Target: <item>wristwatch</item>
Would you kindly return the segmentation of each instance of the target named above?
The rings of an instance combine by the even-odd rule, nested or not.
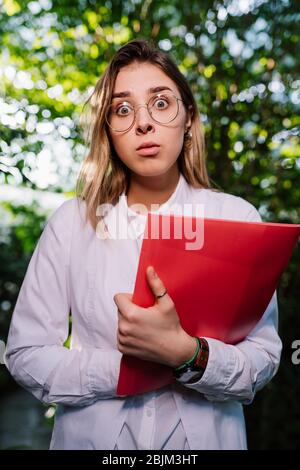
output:
[[[201,337],[202,338],[198,338],[200,348],[196,357],[192,363],[180,368],[180,370],[173,369],[173,374],[177,381],[183,384],[195,383],[199,381],[203,375],[208,361],[209,353],[209,347],[208,343],[206,339]]]

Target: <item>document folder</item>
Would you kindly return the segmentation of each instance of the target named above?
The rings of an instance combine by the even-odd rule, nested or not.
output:
[[[203,243],[199,249],[186,249],[187,245],[192,240],[186,237],[183,229],[181,238],[177,238],[175,227],[182,226],[188,222],[195,226],[199,219],[185,216],[154,214],[149,212],[142,243],[132,302],[142,307],[151,307],[156,301],[146,279],[146,268],[152,264],[174,302],[182,326],[188,334],[214,338],[233,345],[243,340],[262,317],[274,293],[300,234],[300,225],[258,222],[251,222],[216,219],[202,219]],[[170,384],[174,381],[171,368],[162,364],[146,361],[127,355],[122,355],[117,391],[118,396],[134,395],[154,390]],[[151,226],[159,227],[158,238],[151,237]],[[162,228],[169,225],[170,229],[168,237],[164,238]]]

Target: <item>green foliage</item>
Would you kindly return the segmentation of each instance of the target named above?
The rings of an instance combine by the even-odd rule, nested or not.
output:
[[[299,109],[300,105],[299,2],[292,0],[238,2],[234,0],[172,1],[123,1],[69,0],[34,2],[18,0],[0,0],[0,183],[58,192],[73,191],[79,165],[85,152],[78,124],[83,103],[116,50],[130,39],[138,37],[152,38],[159,46],[171,54],[189,80],[205,125],[208,167],[211,178],[225,191],[244,197],[256,206],[266,221],[299,223],[300,174]],[[291,342],[299,336],[300,251],[298,247],[282,279],[279,291],[280,331],[284,346],[282,363],[277,376],[257,397],[251,407],[246,407],[250,448],[296,448],[300,438],[300,432],[297,425],[299,385],[297,369],[291,362]],[[1,336],[5,338],[8,322],[29,258],[43,225],[43,218],[35,207],[24,206],[10,209],[13,220],[7,236],[0,246],[0,306],[6,306],[0,317]]]

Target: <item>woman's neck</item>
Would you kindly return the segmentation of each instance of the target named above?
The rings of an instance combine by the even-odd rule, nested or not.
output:
[[[151,204],[155,204],[160,205],[166,202],[171,196],[175,190],[179,181],[180,175],[179,171],[176,167],[174,172],[163,175],[154,177],[144,177],[134,174],[131,175],[129,189],[127,195],[127,202],[128,208],[134,204],[142,204],[147,207],[148,212],[151,210]]]

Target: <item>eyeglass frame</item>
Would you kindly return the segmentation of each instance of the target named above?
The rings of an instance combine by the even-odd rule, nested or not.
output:
[[[149,110],[148,103],[149,105],[150,100],[161,95],[163,96],[166,93],[160,92],[151,97],[150,97],[147,103],[141,104],[137,106],[138,107],[133,106],[134,116],[132,124],[126,129],[121,131],[116,129],[112,128],[108,121],[107,116],[108,113],[105,114],[105,119],[109,127],[115,132],[125,132],[131,129],[134,124],[135,123],[137,110],[141,107],[146,107],[148,111],[149,116],[156,122],[160,124],[168,124],[173,121],[175,120],[178,115],[179,111],[179,106],[178,101],[182,101],[184,103],[182,99],[177,97],[174,93],[168,93],[171,94],[177,101],[177,112],[174,118],[169,121],[166,123],[160,123],[162,122],[156,120],[151,114]],[[112,102],[108,107],[109,108],[112,106]],[[124,100],[123,102],[119,104],[121,104],[125,102]]]

